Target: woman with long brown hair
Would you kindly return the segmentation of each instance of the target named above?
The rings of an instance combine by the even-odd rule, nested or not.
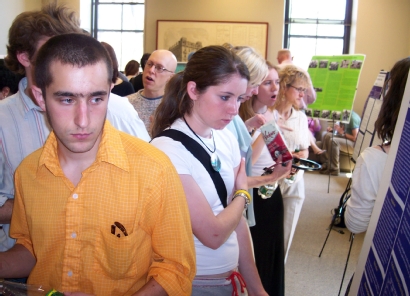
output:
[[[348,229],[353,233],[360,233],[366,231],[370,220],[385,164],[389,153],[391,142],[393,138],[397,120],[401,106],[403,96],[405,89],[410,68],[410,56],[397,62],[390,71],[390,77],[385,86],[387,92],[383,99],[383,102],[377,119],[375,123],[375,129],[379,138],[384,142],[380,145],[367,148],[362,152],[357,160],[352,177],[351,196],[347,203],[345,214],[345,223]]]
[[[238,143],[232,133],[225,128],[237,114],[239,105],[248,85],[249,73],[243,62],[232,52],[221,46],[209,46],[196,51],[188,62],[184,71],[174,75],[168,83],[161,103],[156,110],[152,132],[153,137],[152,144],[166,153],[172,161],[178,172],[184,188],[190,212],[196,252],[197,273],[193,283],[192,295],[245,295],[247,289],[250,295],[267,295],[263,288],[254,262],[249,231],[243,212],[250,201],[250,196],[247,191],[247,180],[244,161],[241,157]],[[219,185],[214,181],[219,176],[223,179],[222,194],[218,192]],[[188,146],[193,142],[196,151],[202,151],[203,157],[197,157],[195,152]],[[177,134],[179,139],[170,137],[170,133]]]

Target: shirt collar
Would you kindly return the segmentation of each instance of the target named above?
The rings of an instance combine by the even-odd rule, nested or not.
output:
[[[289,120],[297,118],[296,109],[295,111],[294,107],[291,107],[291,114],[289,118],[286,120]],[[277,110],[275,108],[274,113],[274,115],[276,120],[281,117]]]
[[[129,163],[127,155],[125,151],[119,131],[117,130],[106,120],[104,126],[101,140],[95,161],[87,170],[95,168],[100,165],[101,162],[105,162],[113,165],[125,171],[129,172]],[[39,159],[39,169],[44,166],[48,168],[55,176],[63,176],[64,174],[60,166],[57,150],[57,140],[53,131],[52,131],[45,143]]]
[[[28,85],[27,78],[25,77],[21,79],[19,83],[19,96],[23,104],[23,109],[22,111],[24,115],[26,117],[30,110],[34,110],[42,112],[42,109],[34,103],[30,97],[26,95],[25,91]]]

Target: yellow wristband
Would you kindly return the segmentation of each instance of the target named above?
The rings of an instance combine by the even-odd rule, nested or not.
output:
[[[232,202],[236,197],[240,196],[244,198],[245,202],[244,208],[247,209],[247,208],[251,201],[250,195],[247,190],[239,189],[241,190],[237,190],[232,198]]]
[[[249,200],[250,203],[251,201],[251,197],[248,191],[243,189],[240,189],[236,191],[234,195],[236,195],[236,194],[241,192],[245,194]]]

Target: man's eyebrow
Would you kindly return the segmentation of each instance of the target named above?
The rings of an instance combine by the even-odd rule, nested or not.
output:
[[[108,92],[106,91],[97,91],[87,94],[78,93],[74,93],[67,91],[58,91],[53,94],[53,95],[57,97],[77,97],[94,96],[104,96],[108,94]]]

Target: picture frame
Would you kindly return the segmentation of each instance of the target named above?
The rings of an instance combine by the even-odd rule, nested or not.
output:
[[[157,30],[156,49],[167,49],[174,53],[177,58],[178,62],[184,63],[188,61],[189,54],[203,47],[211,45],[222,45],[228,42],[234,46],[251,46],[266,59],[267,57],[268,33],[268,22],[238,22],[216,21],[202,21],[180,20],[157,20]]]

